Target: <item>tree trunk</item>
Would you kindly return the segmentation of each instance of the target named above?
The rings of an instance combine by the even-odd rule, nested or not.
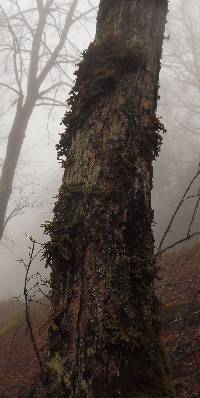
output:
[[[31,99],[26,101],[23,107],[18,106],[13,124],[11,130],[9,134],[7,147],[5,159],[3,165],[2,172],[0,180],[0,240],[2,239],[6,223],[6,214],[9,201],[12,191],[13,182],[18,161],[25,136],[26,129],[35,105],[35,100]]]
[[[101,0],[98,16],[96,39],[85,54],[77,72],[77,79],[69,102],[71,109],[62,120],[67,127],[58,146],[59,156],[66,156],[64,178],[55,207],[53,222],[46,227],[46,232],[50,234],[51,240],[46,247],[47,261],[52,269],[51,277],[52,299],[52,322],[49,332],[49,365],[47,375],[47,396],[51,398],[69,397],[84,398],[170,398],[175,396],[170,381],[170,372],[165,353],[160,340],[160,326],[157,300],[154,293],[153,283],[157,272],[154,257],[154,241],[151,228],[153,217],[151,206],[152,172],[152,162],[158,153],[161,141],[159,131],[163,128],[156,117],[160,63],[163,37],[167,11],[167,0]]]

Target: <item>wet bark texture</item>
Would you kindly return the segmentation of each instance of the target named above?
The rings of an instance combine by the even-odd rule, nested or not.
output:
[[[78,70],[76,83],[69,101],[71,108],[62,121],[67,127],[58,146],[58,155],[66,157],[63,181],[54,210],[54,221],[45,228],[52,238],[46,247],[47,261],[52,269],[51,279],[53,318],[49,333],[49,348],[50,356],[47,383],[48,397],[105,398],[172,398],[174,394],[170,381],[170,370],[160,339],[160,328],[157,300],[154,293],[153,284],[157,272],[153,256],[154,244],[152,229],[153,212],[151,208],[152,162],[159,152],[161,140],[160,132],[163,128],[156,116],[160,63],[167,8],[167,0],[102,0],[98,14],[96,38],[85,54]]]

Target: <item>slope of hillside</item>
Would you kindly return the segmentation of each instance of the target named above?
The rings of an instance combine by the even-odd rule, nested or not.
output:
[[[35,389],[36,394],[33,395],[34,387],[39,376],[40,370],[33,346],[27,328],[24,315],[24,308],[23,304],[2,303],[1,308],[3,309],[0,323],[0,398],[16,398],[41,397],[37,393],[37,389]],[[47,333],[47,329],[45,323],[47,316],[47,312],[46,308],[35,304],[32,309],[33,329],[37,344],[37,346],[41,353],[41,359],[45,360]],[[5,308],[8,308],[11,316],[9,320],[7,320],[7,316],[5,316]],[[16,311],[18,315],[14,315]]]
[[[177,398],[195,398],[200,397],[200,245],[196,244],[190,248],[177,251],[164,256],[161,263],[161,280],[157,280],[157,288],[161,303],[161,313],[163,321],[163,334],[171,359],[174,382],[177,393]]]
[[[177,398],[195,398],[200,397],[200,245],[196,245],[188,249],[181,250],[164,256],[160,265],[161,267],[160,278],[157,282],[157,290],[161,303],[161,314],[163,322],[163,337],[169,352],[172,364],[173,377],[175,386],[177,393]],[[37,360],[27,329],[24,316],[24,308],[23,303],[0,303],[0,398],[42,398],[44,394],[38,393],[36,387],[34,392],[33,386],[37,386],[40,372]],[[42,360],[45,361],[47,349],[47,307],[34,304],[32,311],[33,328],[38,348],[40,349]]]

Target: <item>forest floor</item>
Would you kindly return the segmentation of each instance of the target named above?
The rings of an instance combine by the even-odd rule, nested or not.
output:
[[[172,365],[173,379],[177,394],[177,398],[195,398],[200,397],[200,280],[200,245],[196,245],[188,249],[175,252],[164,257],[161,264],[161,278],[157,282],[157,289],[161,304],[161,314],[163,322],[163,338],[168,349]],[[29,398],[33,397],[38,398],[42,397],[36,392],[33,396],[33,386],[37,385],[40,370],[36,356],[28,332],[24,315],[24,307],[22,303],[12,301],[8,302],[0,303],[0,398]],[[42,360],[45,361],[47,349],[47,340],[48,312],[46,307],[34,303],[31,314],[34,333]]]
[[[163,257],[160,274],[161,279],[157,281],[157,290],[159,298],[161,302],[161,312],[163,323],[163,338],[168,349],[172,365],[173,377],[175,387],[177,394],[177,398],[200,398],[200,245],[197,244],[186,249],[183,249],[167,255]]]

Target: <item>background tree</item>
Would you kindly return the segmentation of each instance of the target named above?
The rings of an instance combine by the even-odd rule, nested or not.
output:
[[[158,318],[158,305],[153,286],[156,270],[154,258],[154,243],[151,226],[153,217],[151,206],[152,172],[152,162],[159,152],[161,140],[160,131],[164,129],[156,117],[157,97],[161,53],[168,1],[134,0],[117,2],[101,0],[98,14],[96,38],[83,57],[69,103],[71,109],[65,116],[63,121],[67,128],[61,139],[58,149],[59,156],[64,158],[64,177],[58,200],[55,206],[53,222],[46,227],[46,232],[50,233],[51,240],[46,247],[47,262],[52,268],[51,279],[53,314],[53,322],[49,332],[49,350],[50,354],[47,385],[48,397],[121,397],[159,398],[175,396],[170,381],[170,371],[160,339],[160,326]]]
[[[156,219],[158,223],[155,229],[155,236],[157,241],[159,241],[183,193],[196,172],[200,159],[199,146],[200,142],[199,127],[200,118],[199,113],[199,105],[200,97],[198,72],[200,68],[200,54],[199,50],[200,32],[198,21],[200,14],[200,6],[198,0],[192,0],[189,4],[183,0],[179,0],[171,3],[169,21],[167,28],[164,52],[165,56],[163,62],[161,92],[161,100],[159,108],[159,113],[163,115],[168,133],[165,139],[163,147],[159,161],[155,165],[154,206],[156,213]],[[168,243],[181,238],[187,231],[187,225],[192,215],[195,204],[195,198],[191,198],[185,202],[181,210],[180,215],[177,219],[172,232],[169,236]],[[193,190],[193,195],[198,192],[199,185],[198,181]],[[195,229],[199,229],[200,225],[196,223]],[[199,215],[199,211],[195,220],[198,221]]]
[[[4,230],[9,219],[6,215],[9,199],[12,192],[14,176],[28,124],[35,107],[44,106],[49,107],[49,116],[55,107],[65,106],[64,102],[58,99],[62,90],[70,87],[72,82],[69,68],[63,68],[63,64],[70,65],[78,60],[78,51],[76,47],[70,40],[69,33],[73,25],[95,9],[89,1],[88,8],[84,12],[78,11],[78,0],[69,1],[67,5],[63,1],[49,0],[44,0],[29,1],[24,8],[21,1],[15,0],[8,0],[6,7],[0,4],[0,15],[3,37],[0,48],[2,62],[1,67],[1,75],[0,86],[7,92],[7,100],[5,104],[9,103],[8,109],[15,106],[15,115],[8,139],[5,157],[3,161],[0,183],[0,239],[2,238]]]

